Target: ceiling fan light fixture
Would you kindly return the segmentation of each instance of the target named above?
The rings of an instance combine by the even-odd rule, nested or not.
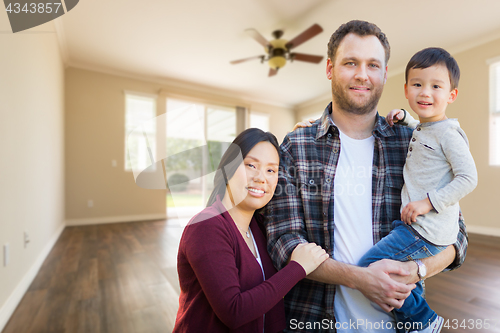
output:
[[[270,68],[277,69],[282,68],[286,63],[286,58],[282,56],[274,56],[268,60],[268,64]]]
[[[255,59],[261,59],[261,62],[267,61],[270,68],[269,72],[269,76],[273,76],[277,74],[278,69],[279,69],[286,65],[287,59],[292,61],[294,60],[312,63],[320,63],[324,56],[320,56],[300,53],[290,53],[290,50],[298,46],[312,38],[324,30],[317,24],[313,25],[291,40],[287,40],[280,38],[283,34],[283,30],[275,30],[272,34],[275,38],[274,40],[268,41],[255,29],[248,29],[244,31],[256,41],[263,46],[266,54],[261,56],[257,56],[236,60],[230,61],[231,64],[237,64]]]
[[[268,43],[272,46],[273,49],[287,49],[286,45],[288,42],[288,40],[282,39],[274,39],[276,40],[272,40]]]

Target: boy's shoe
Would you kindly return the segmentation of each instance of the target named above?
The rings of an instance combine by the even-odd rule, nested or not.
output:
[[[409,333],[439,333],[441,330],[443,326],[444,322],[443,318],[438,315],[436,318],[429,326],[422,330],[418,331],[412,331]]]

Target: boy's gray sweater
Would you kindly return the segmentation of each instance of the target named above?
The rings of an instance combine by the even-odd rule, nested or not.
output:
[[[409,147],[403,173],[404,179],[404,185],[402,191],[402,208],[406,206],[409,202],[422,200],[428,197],[434,209],[427,214],[418,216],[416,222],[410,225],[424,238],[435,245],[449,245],[455,243],[458,231],[459,200],[472,191],[477,186],[477,173],[474,161],[469,150],[467,137],[456,119],[448,119],[436,122],[420,123],[409,116],[407,111],[404,121],[408,126],[415,128]]]

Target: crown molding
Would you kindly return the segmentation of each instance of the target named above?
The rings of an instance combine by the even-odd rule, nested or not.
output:
[[[495,32],[488,34],[487,34],[483,36],[455,46],[448,49],[448,50],[451,54],[455,55],[483,45],[498,39],[500,39],[500,31],[495,31]]]
[[[315,97],[311,99],[301,103],[295,105],[294,108],[295,111],[298,111],[302,109],[307,108],[323,101],[324,102],[326,101],[327,105],[332,99],[332,97],[331,92],[327,92],[329,93],[322,94]]]
[[[69,61],[67,67],[86,70],[116,76],[158,84],[162,85],[162,91],[168,90],[169,87],[174,89],[178,95],[193,93],[206,94],[211,95],[216,98],[222,98],[248,105],[254,103],[289,109],[292,113],[294,105],[290,104],[277,103],[272,101],[258,99],[235,92],[219,88],[201,85],[198,83],[185,81],[164,77],[159,77],[129,72],[102,66],[73,61]],[[179,90],[183,90],[183,92],[178,93]]]
[[[475,48],[496,40],[500,38],[500,31],[497,31],[483,36],[454,46],[447,49],[450,54],[455,55]],[[388,78],[404,73],[406,69],[406,65],[400,66],[388,71]]]
[[[69,49],[62,21],[62,17],[59,17],[54,20],[53,21],[58,41],[61,57],[63,61],[65,69],[66,68],[67,68],[69,64]]]

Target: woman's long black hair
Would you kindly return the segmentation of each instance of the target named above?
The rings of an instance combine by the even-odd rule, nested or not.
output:
[[[221,201],[225,194],[228,181],[231,179],[243,160],[254,146],[261,142],[269,142],[274,146],[279,154],[279,145],[276,138],[272,133],[263,131],[257,128],[249,128],[238,135],[226,151],[222,157],[214,179],[214,189],[209,198],[207,203],[207,207],[211,206],[216,200],[218,194]]]

